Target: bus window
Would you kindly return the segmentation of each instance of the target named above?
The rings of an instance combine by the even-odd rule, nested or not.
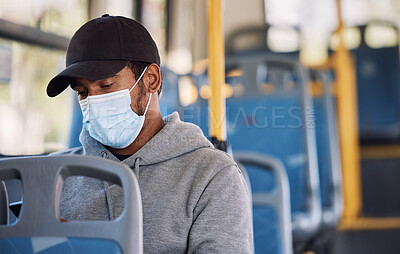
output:
[[[398,34],[397,30],[393,27],[385,25],[375,24],[370,24],[366,29],[365,34],[365,38],[366,43],[369,47],[373,48],[392,47],[397,45],[398,43]]]
[[[27,155],[48,153],[66,148],[71,120],[72,98],[72,92],[67,92],[56,98],[49,98],[46,94],[46,87],[50,79],[65,67],[65,51],[68,44],[68,40],[76,29],[87,19],[87,9],[88,3],[73,4],[68,0],[61,0],[56,3],[45,1],[33,2],[21,0],[5,0],[0,2],[0,21],[18,28],[19,33],[10,33],[2,30],[0,40],[0,154],[11,155]],[[4,24],[3,29],[8,28]]]
[[[275,52],[290,52],[299,51],[300,40],[299,31],[296,30],[292,28],[283,28],[279,27],[271,26],[268,31],[267,42],[270,49]]]
[[[64,64],[64,52],[56,50],[50,50],[12,41],[6,42],[10,47],[12,61],[8,63],[11,67],[11,72],[8,80],[4,79],[0,82],[0,114],[2,117],[0,129],[0,153],[11,155],[36,154],[47,153],[65,148],[66,141],[70,126],[71,94],[66,93],[56,99],[51,99],[46,96],[46,86],[52,75],[58,72]]]
[[[348,27],[344,29],[344,40],[346,48],[350,50],[353,49],[358,48],[361,42],[361,34],[359,29],[355,27]],[[331,49],[335,50],[338,46],[339,41],[338,34],[334,33],[331,38],[330,45]]]

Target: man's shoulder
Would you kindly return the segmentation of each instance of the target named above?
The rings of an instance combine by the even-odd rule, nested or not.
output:
[[[237,167],[237,165],[235,161],[225,152],[221,151],[221,150],[210,147],[204,147],[196,150],[189,154],[187,155],[194,158],[192,159],[196,159],[201,163],[209,165],[215,168],[220,170],[222,169],[230,166]]]
[[[84,151],[82,146],[78,147],[76,147],[61,151],[56,152],[49,154],[49,156],[53,156],[68,155],[83,155]]]

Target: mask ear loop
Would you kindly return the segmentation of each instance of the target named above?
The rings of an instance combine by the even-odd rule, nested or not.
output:
[[[129,91],[130,93],[138,83],[143,76],[147,69],[147,65],[137,80],[133,86]]]
[[[145,116],[147,112],[151,99],[152,93],[150,93],[149,100],[148,102],[144,113],[143,116]]]

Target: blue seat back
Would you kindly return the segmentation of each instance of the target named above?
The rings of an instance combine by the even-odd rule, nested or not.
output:
[[[200,90],[203,85],[208,85],[207,68],[205,71],[199,74],[192,74],[192,79],[195,86],[198,92],[198,96],[194,103],[186,106],[180,106],[179,111],[180,115],[185,122],[193,123],[199,126],[207,138],[209,134],[209,120],[208,105],[208,101],[206,98],[202,98],[201,95]]]
[[[252,192],[254,245],[255,253],[287,254],[292,253],[292,243],[290,211],[290,197],[288,179],[283,164],[277,159],[273,157],[251,152],[236,152],[232,155],[244,173],[247,173],[247,180]],[[256,180],[263,182],[268,185],[268,180],[274,181],[274,188],[266,190],[256,189],[252,189],[264,185]]]
[[[306,71],[294,60],[284,57],[258,54],[246,57],[242,56],[229,58],[226,62],[227,73],[238,68],[240,75],[233,76],[227,75],[226,81],[230,84],[234,92],[237,87],[241,87],[242,92],[227,99],[226,104],[227,138],[234,152],[240,150],[257,152],[262,154],[274,156],[282,161],[288,175],[291,195],[291,214],[295,225],[300,225],[295,221],[301,217],[307,217],[310,221],[306,223],[311,229],[304,230],[299,226],[294,228],[296,240],[307,238],[319,227],[321,212],[318,185],[318,178],[314,123],[314,114],[310,98],[305,92],[308,83]],[[194,104],[183,108],[184,120],[192,122],[200,126],[203,131],[207,136],[209,121],[207,100],[199,97]],[[253,179],[253,173],[249,173],[252,184],[253,192],[271,190],[276,184],[273,177],[264,172],[263,181],[257,174]],[[201,82],[199,86],[208,82]]]
[[[179,93],[178,89],[179,81],[179,75],[171,70],[165,67],[161,67],[162,79],[163,86],[159,101],[160,108],[161,114],[163,117],[173,113],[174,112],[179,110]]]
[[[358,26],[361,33],[361,42],[359,47],[351,51],[355,56],[358,101],[358,113],[360,135],[362,139],[397,138],[400,134],[400,68],[399,45],[379,48],[373,48],[369,47],[366,41],[366,32],[369,25]],[[394,29],[398,38],[398,28],[391,24],[386,24]]]
[[[228,133],[229,141],[232,146],[233,151],[238,150],[250,150],[261,153],[270,155],[281,159],[284,165],[288,175],[291,194],[291,209],[293,217],[296,213],[304,211],[305,205],[305,192],[306,174],[304,168],[307,167],[306,161],[305,144],[301,120],[301,112],[299,100],[292,96],[267,96],[261,95],[257,97],[252,97],[247,100],[243,100],[243,98],[234,98],[227,100],[227,105],[229,110],[227,114],[229,130]],[[253,191],[257,192],[259,188],[263,191],[267,188],[270,189],[274,186],[268,186],[263,183],[258,185],[256,180],[254,180]],[[264,177],[258,176],[254,179],[261,181]],[[253,181],[252,174],[249,178]],[[275,182],[270,181],[272,185]]]

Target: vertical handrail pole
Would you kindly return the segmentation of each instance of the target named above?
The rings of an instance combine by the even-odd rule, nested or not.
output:
[[[209,68],[208,72],[211,89],[211,94],[209,100],[209,121],[210,137],[218,143],[226,141],[226,123],[225,114],[226,110],[225,101],[225,78],[224,39],[223,16],[222,4],[222,0],[207,0],[208,24],[208,50]]]
[[[355,70],[354,62],[350,54],[345,45],[343,31],[343,22],[341,8],[341,0],[336,0],[337,6],[338,26],[337,33],[339,37],[339,42],[338,47],[334,54],[334,58],[333,66],[335,71],[336,79],[338,116],[339,138],[342,162],[343,189],[344,201],[344,208],[342,222],[351,221],[359,216],[362,208],[361,174],[360,169],[360,153],[358,127],[357,98],[357,92]]]

